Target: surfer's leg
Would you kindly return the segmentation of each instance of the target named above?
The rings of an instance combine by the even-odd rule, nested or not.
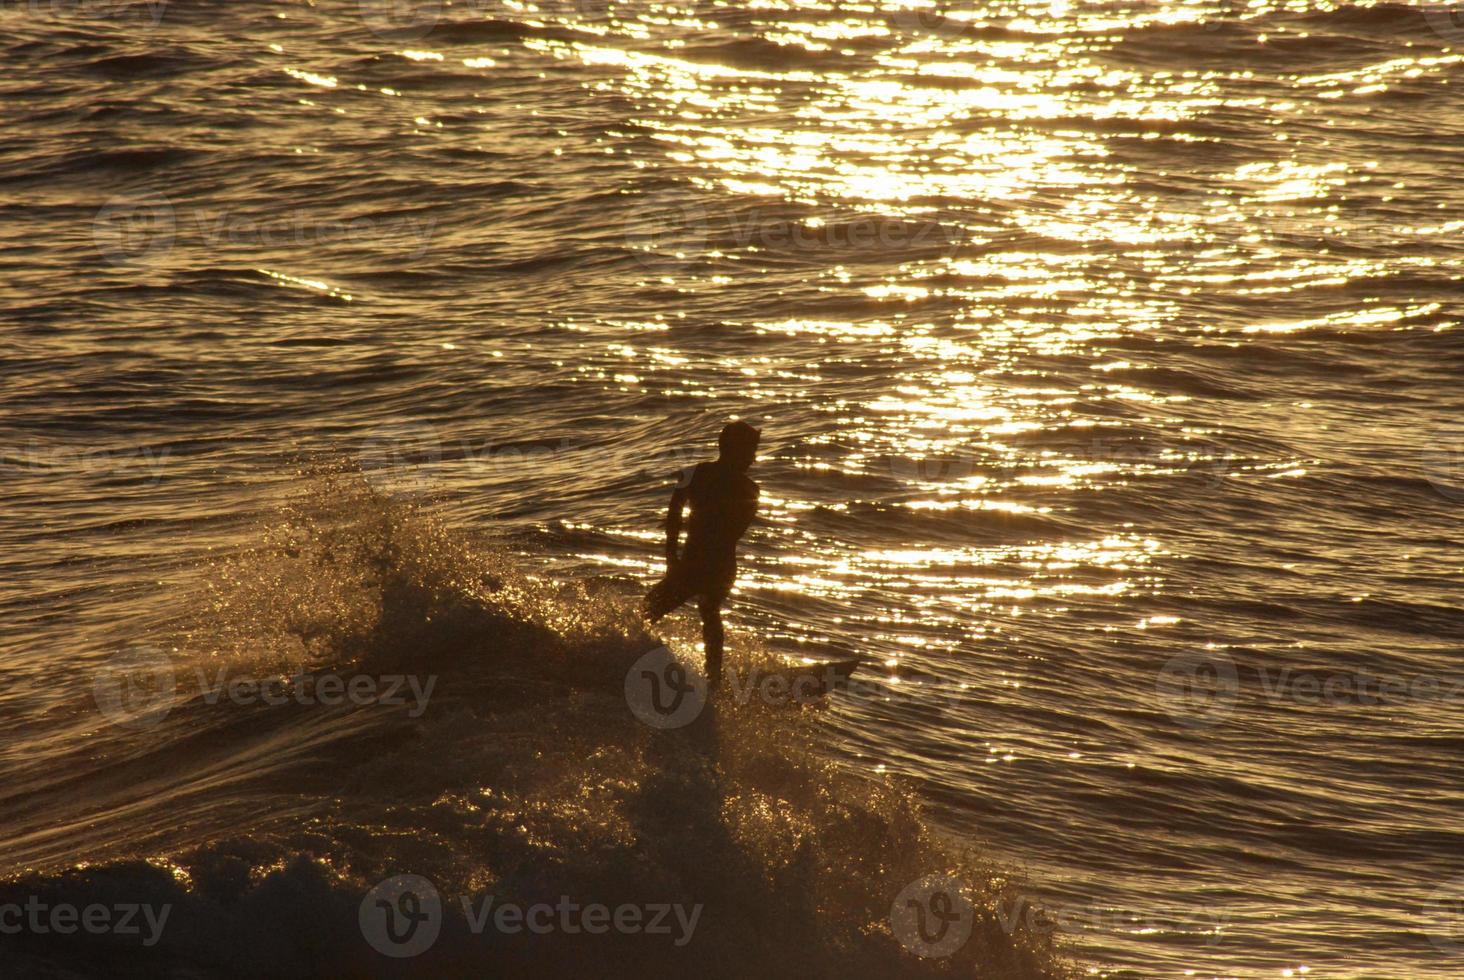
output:
[[[699,604],[699,611],[702,619],[705,662],[709,689],[716,690],[721,681],[724,638],[724,630],[721,617],[721,604],[722,598],[719,594],[701,597]]]

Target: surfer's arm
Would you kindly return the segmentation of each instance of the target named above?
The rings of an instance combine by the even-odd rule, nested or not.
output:
[[[670,501],[666,523],[667,534],[666,539],[666,554],[668,565],[673,564],[678,560],[678,545],[682,522],[683,511],[687,496],[686,488],[679,486],[673,491]]]
[[[752,522],[755,515],[760,496],[760,489],[757,484],[749,480],[743,496],[736,510],[735,527],[735,535],[734,540],[740,540]]]

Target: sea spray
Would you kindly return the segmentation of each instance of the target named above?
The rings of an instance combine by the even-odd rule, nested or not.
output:
[[[654,641],[638,623],[628,589],[530,576],[534,563],[472,540],[421,505],[384,499],[347,471],[305,476],[294,497],[263,519],[255,544],[202,569],[205,596],[174,646],[196,662],[269,663],[321,675],[361,671],[438,677],[425,712],[376,705],[242,704],[188,694],[155,730],[116,732],[107,762],[117,779],[137,785],[108,802],[130,827],[167,820],[183,798],[202,816],[165,842],[130,848],[145,864],[106,858],[81,871],[46,870],[9,880],[0,899],[33,891],[80,902],[111,893],[175,906],[168,930],[147,955],[148,969],[193,969],[213,975],[477,976],[527,971],[566,976],[592,962],[599,976],[803,974],[816,977],[981,976],[1014,980],[1062,975],[1049,934],[996,916],[1020,882],[979,853],[957,850],[931,832],[905,788],[845,773],[819,749],[826,737],[814,712],[726,699],[684,731],[656,731],[635,720],[622,697],[623,672]],[[701,909],[682,946],[645,931],[475,931],[459,903],[479,910],[488,899],[524,909],[566,901],[580,906]],[[400,959],[379,952],[362,929],[374,921],[408,937],[422,905],[366,902],[374,887],[403,875],[431,884],[442,909],[432,941]],[[27,934],[7,941],[19,954],[85,969],[96,955],[119,953],[117,936],[83,949]],[[767,657],[750,638],[738,637],[731,667]],[[157,743],[167,745],[168,791],[153,791]],[[947,881],[960,902],[936,902],[920,882]],[[946,928],[950,908],[969,908],[954,945]]]

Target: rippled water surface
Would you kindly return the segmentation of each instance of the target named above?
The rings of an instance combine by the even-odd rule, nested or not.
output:
[[[9,873],[197,846],[248,812],[288,823],[300,786],[278,767],[351,735],[353,721],[316,717],[234,747],[229,765],[205,757],[221,722],[174,712],[167,723],[170,817],[144,817],[104,773],[157,749],[99,729],[88,698],[96,667],[125,643],[165,644],[183,659],[274,645],[318,586],[251,562],[280,506],[325,459],[363,468],[367,488],[328,490],[311,527],[353,527],[382,500],[414,499],[463,542],[498,541],[528,575],[587,579],[629,598],[658,574],[658,525],[673,471],[707,452],[726,417],[761,420],[763,511],[746,544],[731,641],[792,650],[830,644],[868,657],[869,687],[834,698],[815,723],[820,752],[860,778],[909,781],[938,832],[1022,871],[1085,967],[1116,977],[1458,977],[1464,841],[1459,820],[1459,507],[1464,498],[1460,318],[1464,14],[1442,7],[1314,2],[792,3],[178,3],[2,8],[4,328],[3,770]],[[206,581],[236,617],[230,627],[185,624]],[[329,790],[337,829],[367,804]],[[468,728],[432,735],[461,748]]]

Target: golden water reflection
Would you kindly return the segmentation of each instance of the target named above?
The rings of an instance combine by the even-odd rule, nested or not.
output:
[[[1305,460],[1233,460],[1209,441],[1224,420],[1189,420],[1190,378],[1149,382],[1156,366],[1119,343],[1179,330],[1238,337],[1350,327],[1382,329],[1436,312],[1439,304],[1367,301],[1356,308],[1305,316],[1274,314],[1239,329],[1195,313],[1189,302],[1220,290],[1233,299],[1287,300],[1380,275],[1379,260],[1350,251],[1339,210],[1350,195],[1402,192],[1374,186],[1379,161],[1297,140],[1290,127],[1325,128],[1336,95],[1368,93],[1453,66],[1459,56],[1430,53],[1329,74],[1294,73],[1291,90],[1259,87],[1245,67],[1150,68],[1141,57],[1110,57],[1127,35],[1146,25],[1195,25],[1214,12],[1203,4],[1154,2],[1123,9],[1075,3],[977,4],[948,12],[929,4],[896,2],[852,12],[835,4],[760,0],[737,11],[668,4],[631,21],[596,22],[596,36],[527,42],[566,62],[614,69],[614,85],[660,152],[638,165],[714,207],[803,206],[813,228],[850,214],[938,220],[961,230],[956,247],[876,267],[839,255],[802,273],[810,296],[863,299],[872,315],[795,313],[737,325],[759,338],[759,356],[730,364],[748,379],[744,395],[794,403],[858,365],[899,364],[874,395],[833,397],[823,407],[832,433],[805,439],[798,470],[867,480],[867,499],[765,499],[779,533],[802,534],[801,553],[749,578],[749,587],[847,601],[886,586],[923,605],[980,610],[1075,596],[1112,598],[1138,588],[1165,543],[1109,525],[1074,531],[1056,521],[1080,494],[1102,494],[1153,480],[1299,479]],[[940,519],[1026,521],[1026,542],[952,548],[950,527],[934,523],[910,548],[844,547],[799,525],[820,513],[849,517],[864,506]],[[716,381],[693,376],[696,361],[629,348],[624,369],[595,363],[596,377],[673,394],[715,395]],[[746,268],[674,269],[659,280],[689,296],[707,296],[764,271],[751,261]],[[708,46],[749,17],[779,54]],[[1239,113],[1270,120],[1243,155],[1218,132]],[[1310,1],[1247,4],[1234,20],[1329,7]],[[1390,268],[1428,267],[1436,258],[1399,254]],[[1413,230],[1420,238],[1458,231],[1442,219]],[[983,533],[975,522],[959,538]]]

